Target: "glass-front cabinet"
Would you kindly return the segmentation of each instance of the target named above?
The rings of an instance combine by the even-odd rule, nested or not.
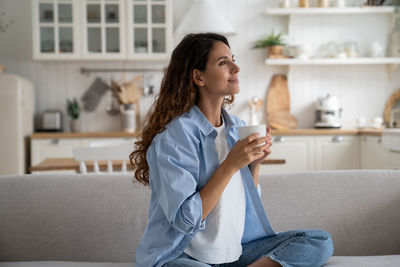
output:
[[[172,23],[171,0],[127,0],[128,20],[127,26],[128,46],[128,57],[132,59],[151,59],[164,58],[168,57],[168,53],[171,49],[172,41]]]
[[[87,59],[105,59],[109,58],[116,59],[120,58],[122,59],[126,57],[125,21],[125,0],[84,0],[84,13],[83,20],[81,20],[83,27],[83,38],[84,42],[83,47],[83,57]]]
[[[151,59],[168,59],[172,46],[172,0],[33,0],[33,37],[34,59],[80,59],[84,60],[91,59],[101,60],[114,59],[142,60]]]
[[[35,0],[32,7],[33,13],[33,55],[34,59],[79,59],[79,32],[77,12],[77,5],[76,0]]]

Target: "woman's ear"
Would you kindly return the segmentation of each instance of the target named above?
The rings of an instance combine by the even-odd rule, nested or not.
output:
[[[202,76],[201,70],[200,72],[198,69],[194,69],[193,72],[193,80],[196,85],[201,87],[205,86],[205,82]]]

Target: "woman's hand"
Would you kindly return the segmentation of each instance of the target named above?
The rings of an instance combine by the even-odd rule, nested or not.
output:
[[[252,162],[257,161],[261,158],[265,158],[268,150],[269,152],[268,138],[264,137],[258,138],[258,132],[238,141],[230,151],[227,156],[223,163],[224,165],[228,166],[230,170],[234,173],[238,171],[248,165]],[[257,146],[263,143],[267,143],[260,146]]]
[[[264,161],[267,156],[271,154],[271,152],[270,148],[272,145],[272,138],[270,134],[271,129],[269,128],[271,127],[267,126],[267,133],[265,139],[266,137],[266,142],[267,148],[263,151],[264,155],[251,163],[250,169],[252,170],[253,169],[256,167],[259,167],[263,161]]]

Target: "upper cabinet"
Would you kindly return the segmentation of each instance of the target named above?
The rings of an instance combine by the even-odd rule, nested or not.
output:
[[[158,60],[167,59],[172,46],[172,0],[33,0],[33,50],[34,59],[67,60],[65,59],[100,60],[112,59],[119,60]]]
[[[35,1],[32,8],[33,14],[33,55],[35,59],[79,59],[79,31],[76,0],[54,0],[52,1]]]
[[[83,47],[82,45],[83,58],[88,59],[122,59],[126,58],[125,37],[125,27],[126,23],[125,16],[125,1],[121,0],[84,0],[83,14],[81,17],[80,23],[83,32],[82,37]]]
[[[128,47],[127,49],[129,58],[150,59],[157,57],[163,57],[167,56],[167,52],[171,50],[172,38],[172,7],[168,0],[127,0],[127,10],[128,14],[127,21],[127,29]]]

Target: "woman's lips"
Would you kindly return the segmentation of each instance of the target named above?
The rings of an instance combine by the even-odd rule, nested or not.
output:
[[[234,83],[239,83],[239,79],[235,78],[237,79],[230,79],[227,81]]]

